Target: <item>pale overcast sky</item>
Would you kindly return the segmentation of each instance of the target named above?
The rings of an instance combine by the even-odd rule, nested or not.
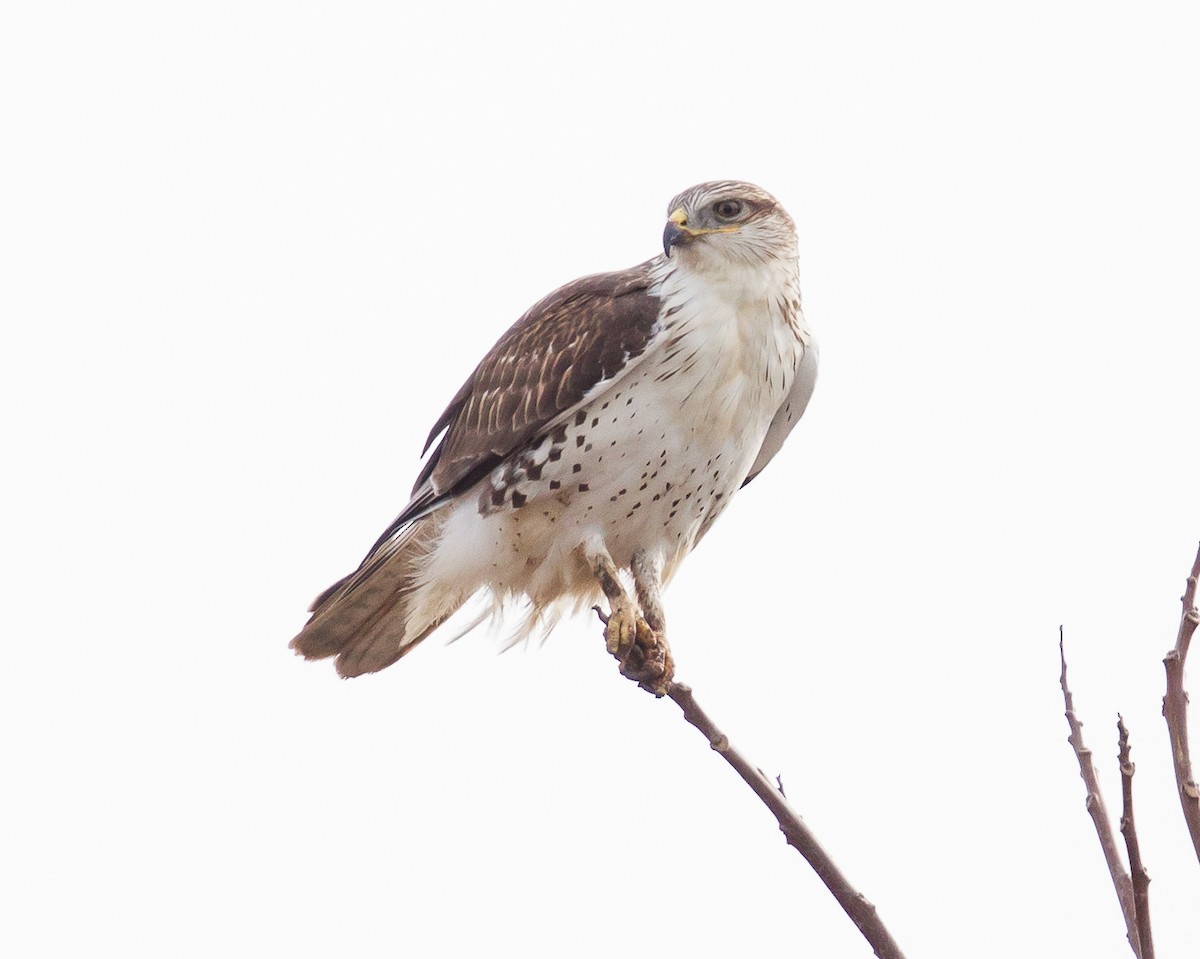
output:
[[[0,355],[5,668],[0,673],[2,953],[22,957],[88,956],[869,956],[869,948],[751,794],[677,713],[620,678],[592,618],[569,620],[542,645],[503,654],[486,629],[447,647],[436,638],[387,672],[350,682],[287,651],[314,594],[351,568],[407,499],[427,430],[484,351],[525,308],[562,282],[653,256],[671,196],[701,179],[751,179],[777,195],[798,222],[805,315],[821,343],[822,375],[805,421],[684,566],[666,596],[679,678],[788,795],[911,957],[1129,956],[1123,925],[1085,806],[1058,691],[1057,628],[1064,624],[1076,698],[1113,810],[1119,805],[1114,723],[1121,710],[1133,734],[1138,809],[1160,955],[1188,955],[1200,934],[1200,875],[1176,802],[1161,708],[1163,666],[1200,529],[1197,473],[1200,13],[1192,3],[456,4],[240,3],[9,4],[0,16],[0,294],[8,347]]]

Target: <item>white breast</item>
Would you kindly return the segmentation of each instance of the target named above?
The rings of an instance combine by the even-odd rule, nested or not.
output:
[[[429,579],[454,583],[465,595],[484,585],[501,597],[524,593],[552,620],[554,601],[595,602],[596,582],[573,555],[576,545],[599,534],[618,566],[627,567],[635,550],[648,550],[662,558],[665,581],[732,498],[750,472],[776,414],[789,395],[804,349],[794,274],[781,267],[779,276],[761,269],[696,275],[665,261],[655,289],[663,302],[661,334],[638,364],[589,401],[524,457],[535,468],[505,479],[502,468],[453,507]],[[504,506],[490,509],[491,484],[508,483]]]

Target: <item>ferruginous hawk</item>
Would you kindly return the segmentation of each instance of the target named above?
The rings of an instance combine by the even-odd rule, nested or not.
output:
[[[670,687],[673,671],[659,591],[738,491],[768,465],[801,415],[815,386],[818,352],[801,311],[794,221],[771,195],[748,183],[721,180],[692,187],[671,201],[661,254],[631,269],[577,279],[534,305],[497,341],[434,424],[425,451],[441,437],[417,479],[410,501],[354,572],[317,597],[308,623],[290,645],[307,658],[336,657],[336,670],[345,677],[381,670],[408,653],[481,589],[490,591],[496,606],[524,596],[531,610],[525,628],[550,627],[562,613],[609,599],[606,639],[623,672],[660,696]],[[629,571],[635,597],[622,586],[621,571]]]

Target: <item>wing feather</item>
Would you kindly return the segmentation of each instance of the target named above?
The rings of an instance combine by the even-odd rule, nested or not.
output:
[[[802,416],[815,388],[819,358],[819,352],[816,340],[809,333],[803,355],[797,368],[791,391],[770,424],[759,452],[742,486],[748,484],[761,472],[780,449],[792,429]]]
[[[658,332],[661,301],[651,292],[653,259],[628,270],[586,277],[564,286],[533,306],[502,336],[455,395],[434,425],[425,446],[426,452],[441,435],[417,479],[410,502],[373,547],[372,554],[405,525],[470,486],[505,459],[547,431],[588,396],[598,384],[618,378],[646,350]]]

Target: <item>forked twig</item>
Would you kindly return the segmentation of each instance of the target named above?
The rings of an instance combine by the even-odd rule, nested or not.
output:
[[[1082,734],[1082,724],[1074,712],[1072,695],[1067,682],[1067,669],[1063,644],[1062,628],[1060,625],[1060,660],[1061,664],[1060,683],[1064,696],[1065,714],[1070,730],[1069,742],[1074,750],[1087,791],[1086,808],[1093,821],[1127,927],[1127,937],[1135,955],[1141,957],[1132,883],[1121,859],[1091,757],[1091,750],[1084,745]]]
[[[1135,766],[1131,759],[1128,732],[1122,717],[1118,715],[1118,729],[1119,763],[1122,776],[1122,791],[1123,805],[1120,829],[1125,839],[1132,884],[1133,898],[1141,959],[1155,959],[1149,910],[1148,886],[1150,881],[1141,858],[1134,815],[1132,784]]]
[[[1187,718],[1188,697],[1183,684],[1184,668],[1191,640],[1200,622],[1200,614],[1196,607],[1197,582],[1200,577],[1200,551],[1199,549],[1180,602],[1183,608],[1175,646],[1167,654],[1164,660],[1166,672],[1166,692],[1163,703],[1163,713],[1168,728],[1178,793],[1185,821],[1198,858],[1200,858],[1200,789],[1194,779],[1189,748]]]
[[[674,682],[666,693],[681,709],[685,719],[705,736],[714,750],[732,766],[774,815],[786,839],[809,863],[881,959],[903,959],[903,953],[881,920],[874,905],[852,887],[783,794],[782,783],[772,783],[759,769],[746,759],[696,702],[690,687]]]

